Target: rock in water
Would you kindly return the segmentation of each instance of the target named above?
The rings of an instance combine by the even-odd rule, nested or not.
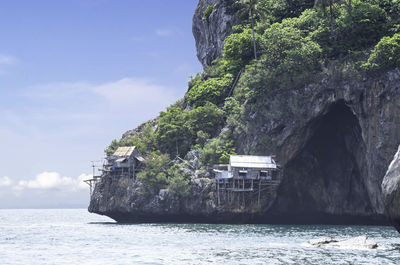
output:
[[[317,247],[326,246],[341,248],[350,249],[374,249],[378,247],[377,243],[371,240],[368,240],[366,234],[361,236],[343,240],[336,240],[329,237],[320,238],[312,240],[309,241],[310,244]]]
[[[393,159],[383,180],[382,185],[382,190],[384,198],[384,202],[386,213],[392,221],[396,229],[400,234],[400,145],[399,148]]]
[[[309,241],[310,244],[314,246],[318,246],[319,247],[333,242],[337,242],[337,240],[335,240],[330,237],[323,237],[321,238],[313,239]]]

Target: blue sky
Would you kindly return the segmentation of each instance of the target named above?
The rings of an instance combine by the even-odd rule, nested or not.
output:
[[[0,117],[0,208],[88,206],[88,191],[81,181],[91,174],[90,161],[102,158],[104,149],[113,138],[119,138],[122,133],[157,115],[162,110],[184,95],[189,77],[202,70],[196,56],[195,44],[191,31],[192,17],[198,1],[194,0],[175,1],[155,0],[141,1],[135,0],[5,0],[0,2]]]

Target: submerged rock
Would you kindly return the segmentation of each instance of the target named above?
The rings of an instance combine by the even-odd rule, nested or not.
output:
[[[382,183],[382,190],[384,198],[384,202],[387,215],[389,216],[398,232],[400,233],[400,147],[395,155],[393,160],[390,165]]]
[[[313,239],[309,241],[310,244],[314,246],[320,246],[328,244],[334,242],[338,242],[330,237],[320,237],[322,238]]]
[[[348,239],[337,240],[330,237],[326,237],[315,239],[309,241],[310,245],[318,247],[323,247],[327,246],[330,247],[334,247],[348,249],[374,249],[378,247],[377,243],[373,241],[368,239],[366,235],[361,235],[363,236],[360,236]]]

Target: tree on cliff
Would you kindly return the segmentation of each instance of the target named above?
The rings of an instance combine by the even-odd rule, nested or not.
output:
[[[255,60],[257,60],[257,54],[255,37],[254,28],[254,15],[258,12],[259,2],[258,0],[237,0],[236,2],[242,6],[243,7],[242,12],[247,13],[251,21],[252,31],[253,44],[254,56]]]

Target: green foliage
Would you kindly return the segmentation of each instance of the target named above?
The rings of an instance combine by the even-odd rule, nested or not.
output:
[[[166,152],[172,155],[177,155],[177,148],[179,152],[187,152],[190,145],[190,138],[191,134],[187,122],[186,124],[187,118],[186,113],[179,107],[172,106],[168,108],[166,112],[160,112],[158,127],[156,134],[156,141],[161,151]]]
[[[198,144],[200,146],[204,146],[204,145],[209,138],[210,138],[209,134],[201,130],[200,129],[197,133],[196,144]]]
[[[138,180],[142,182],[144,190],[144,192],[149,194],[153,194],[159,191],[159,190],[167,187],[168,182],[166,169],[167,165],[170,161],[169,156],[165,154],[161,154],[160,152],[152,152],[146,159],[144,162],[145,166],[145,169],[138,173]]]
[[[212,12],[215,5],[210,5],[208,6],[207,7],[203,13],[202,21],[203,19],[203,21],[207,21],[208,25],[210,21],[209,22],[209,18]]]
[[[284,18],[297,17],[305,10],[314,7],[314,0],[268,0],[266,1],[264,0],[260,8],[266,13],[271,22],[281,22]]]
[[[155,137],[152,126],[150,124],[146,124],[142,131],[141,131],[139,136],[130,136],[126,138],[123,138],[120,140],[113,139],[111,143],[107,148],[105,152],[107,156],[111,155],[115,152],[118,147],[129,146],[135,146],[137,147],[139,152],[143,154],[155,149]]]
[[[280,22],[285,18],[296,17],[300,15],[303,11],[314,6],[314,0],[257,0],[259,1],[254,1],[256,5],[254,16],[257,21],[263,20],[264,21],[268,21],[271,23]],[[249,23],[248,18],[249,13],[247,8],[243,8],[243,5],[240,4],[241,1],[237,1],[233,6],[237,10],[237,14],[239,18],[242,23]]]
[[[308,81],[308,77],[321,69],[320,60],[321,54],[321,50],[318,44],[307,37],[302,37],[301,31],[296,28],[288,26],[284,24],[275,23],[270,28],[266,30],[263,36],[264,42],[263,50],[266,55],[261,58],[260,62],[263,73],[267,78],[273,78],[275,84],[280,84],[281,87],[293,87]]]
[[[400,33],[400,15],[399,17],[400,11],[400,0],[367,0],[363,2],[365,2],[377,5],[385,11],[387,16],[388,22],[388,28],[390,33]]]
[[[232,128],[236,129],[238,131],[245,131],[245,124],[243,123],[243,119],[244,107],[238,100],[232,97],[228,97],[230,98],[227,98],[223,107],[223,110],[226,117],[226,122],[229,127]]]
[[[182,158],[191,149],[203,149],[201,159],[204,165],[228,162],[229,155],[235,152],[232,136],[221,135],[217,137],[221,128],[226,124],[235,135],[248,132],[246,120],[255,112],[262,117],[277,117],[285,114],[276,107],[285,104],[289,110],[293,102],[287,98],[275,96],[284,90],[288,91],[315,82],[324,74],[338,80],[345,78],[360,78],[360,67],[368,72],[400,66],[399,33],[387,38],[383,36],[400,32],[400,0],[331,0],[241,0],[223,2],[232,5],[240,22],[233,27],[233,34],[226,38],[222,55],[214,61],[212,65],[189,81],[188,90],[184,99],[160,113],[157,132],[153,134],[152,127],[147,127],[137,136],[112,141],[105,153],[110,154],[120,146],[136,145],[142,153],[151,154],[156,161],[164,161],[161,154],[152,152],[157,149],[172,156],[179,154]],[[184,197],[191,181],[177,167],[165,168],[155,162],[148,162],[145,170],[141,177],[149,190],[156,190],[162,187],[168,187],[173,192]],[[203,20],[208,22],[215,6],[210,4],[203,12]],[[238,74],[241,69],[244,69],[232,96],[229,92]],[[253,59],[255,49],[257,54],[257,60]],[[375,47],[369,55],[370,47]]]
[[[234,75],[254,58],[253,44],[252,33],[251,29],[246,29],[240,33],[235,33],[226,38],[223,53],[223,58],[229,62],[228,71]],[[255,33],[255,39],[257,50],[259,50],[261,45],[261,36],[257,33]]]
[[[233,139],[229,138],[225,139],[218,137],[210,140],[204,147],[200,156],[200,160],[204,166],[211,166],[217,164],[225,164],[229,163],[229,159],[230,155],[235,154],[235,149]]]
[[[209,135],[215,135],[217,131],[221,126],[223,122],[223,111],[218,108],[215,104],[208,102],[203,106],[201,106],[192,110],[186,111],[176,107],[171,107],[167,109],[167,112],[161,112],[159,120],[158,129],[156,135],[156,140],[161,150],[172,155],[176,155],[178,146],[179,155],[183,156],[190,150],[190,146],[196,142],[198,137],[198,132],[202,131],[199,136],[203,137],[202,133]]]
[[[211,78],[204,81],[202,80],[197,80],[193,82],[193,87],[188,91],[186,95],[186,100],[187,98],[189,104],[195,107],[202,106],[209,102],[216,104],[220,104],[226,95],[229,91],[233,79],[231,74],[226,74],[219,78]]]
[[[168,154],[162,154],[157,151],[149,154],[144,162],[145,163],[145,167],[142,171],[138,173],[138,180],[142,183],[143,187],[143,192],[150,195],[158,193],[160,189],[168,188],[168,190],[177,195],[181,197],[184,197],[190,194],[191,190],[190,180],[190,176],[184,173],[178,165],[174,165],[170,166],[170,160]]]
[[[119,141],[115,139],[113,139],[109,146],[106,148],[104,152],[105,152],[107,156],[111,155],[116,151],[119,146]]]
[[[400,34],[396,33],[392,38],[387,36],[382,38],[372,51],[370,56],[367,62],[362,66],[364,70],[369,71],[373,71],[389,69],[395,67],[400,66]]]
[[[360,2],[353,5],[351,13],[347,13],[347,9],[343,9],[338,19],[337,40],[339,42],[338,49],[343,50],[360,50],[376,43],[383,36],[387,33],[387,20],[385,11],[378,6],[367,3]]]
[[[185,112],[187,121],[187,126],[190,130],[192,136],[197,135],[197,132],[202,131],[209,135],[213,135],[223,122],[223,111],[221,110],[215,105],[209,102],[202,106],[194,109],[190,111]]]
[[[179,165],[172,165],[168,170],[168,190],[173,193],[181,197],[186,197],[191,193],[190,177],[182,171]]]

